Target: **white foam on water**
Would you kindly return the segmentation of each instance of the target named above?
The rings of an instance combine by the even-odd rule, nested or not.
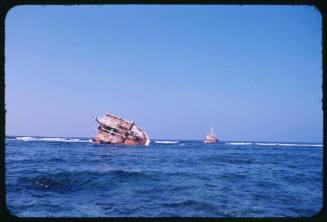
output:
[[[320,144],[297,144],[281,143],[255,143],[255,145],[264,146],[291,146],[306,147],[321,147],[324,145]]]
[[[276,146],[279,144],[277,143],[255,143],[255,145],[264,146]]]
[[[16,137],[16,141],[17,140],[30,141],[34,139],[33,137]]]
[[[79,142],[85,143],[92,142],[92,140],[91,139],[87,139],[69,138],[61,138],[43,137],[31,137],[28,136],[24,137],[16,137],[16,140],[29,141],[41,141],[58,142]]]
[[[235,145],[251,145],[254,143],[248,142],[230,142],[226,144]]]
[[[155,143],[160,144],[176,144],[180,142],[178,141],[166,141],[162,140],[164,141],[157,140],[159,141],[154,141]]]
[[[145,132],[146,140],[145,146],[148,146],[151,142],[151,141],[146,133]]]

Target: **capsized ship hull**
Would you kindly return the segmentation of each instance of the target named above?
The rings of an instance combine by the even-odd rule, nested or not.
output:
[[[147,134],[142,130],[132,121],[126,120],[107,113],[102,117],[95,117],[94,120],[99,124],[98,128],[98,132],[94,140],[95,143],[122,144],[129,145],[149,145],[150,140]]]

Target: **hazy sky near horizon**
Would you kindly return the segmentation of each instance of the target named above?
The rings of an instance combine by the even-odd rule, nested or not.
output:
[[[162,139],[202,139],[213,126],[220,140],[322,142],[322,60],[321,15],[315,8],[306,6],[216,6],[121,5],[114,6],[19,6],[10,10],[6,18],[5,39],[5,69],[6,135],[63,136],[94,136],[96,125],[91,119],[91,115],[101,115],[106,112],[133,120],[153,138]]]

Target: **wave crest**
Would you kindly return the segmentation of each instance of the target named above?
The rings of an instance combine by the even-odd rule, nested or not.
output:
[[[56,137],[58,138],[50,137],[33,137],[28,136],[24,137],[16,137],[16,140],[29,141],[40,141],[57,142],[84,142],[82,143],[92,142],[92,140],[91,139],[87,139],[69,138],[64,138]]]
[[[320,144],[303,144],[287,143],[255,143],[255,145],[262,146],[287,146],[294,147],[292,146],[303,147],[321,147],[324,145]]]
[[[233,145],[251,145],[254,143],[248,142],[230,142],[226,144]]]
[[[154,143],[161,144],[177,144],[180,142],[178,141],[161,140],[157,140],[155,141],[154,142]]]

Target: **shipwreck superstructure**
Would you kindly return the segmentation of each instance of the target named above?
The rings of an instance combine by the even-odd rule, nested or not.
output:
[[[204,143],[210,144],[217,143],[218,140],[216,134],[215,135],[214,131],[212,127],[210,133],[207,134],[204,140]]]
[[[149,145],[150,140],[147,134],[141,129],[132,121],[128,120],[112,115],[106,112],[103,117],[94,117],[94,120],[99,124],[98,128],[98,132],[95,137],[94,142],[97,143],[119,144],[132,145]]]

